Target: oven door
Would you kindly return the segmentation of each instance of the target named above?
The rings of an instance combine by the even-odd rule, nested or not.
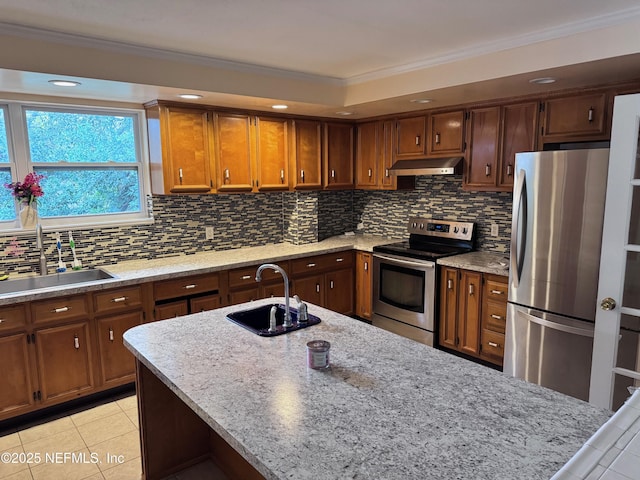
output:
[[[373,284],[373,314],[402,322],[415,327],[433,332],[434,328],[435,302],[435,262],[414,259],[383,254],[374,253],[373,258],[374,267]]]

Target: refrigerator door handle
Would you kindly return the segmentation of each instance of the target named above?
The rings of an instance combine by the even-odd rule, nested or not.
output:
[[[517,242],[521,226],[520,223],[522,220],[523,226],[526,230],[527,220],[526,181],[525,170],[520,170],[518,174],[517,183],[518,187],[514,195],[514,206],[513,204],[514,213],[510,244],[511,256],[511,271],[513,271],[513,277],[514,287],[518,286],[521,278],[524,254],[526,247],[526,232],[523,231],[520,236],[521,240],[521,248],[519,252]],[[522,211],[522,218],[519,216]]]
[[[564,332],[577,335],[588,337],[594,337],[594,329],[588,329],[571,326],[558,323],[541,318],[536,315],[532,313],[528,313],[520,312],[527,317],[529,321],[533,322],[545,327]]]

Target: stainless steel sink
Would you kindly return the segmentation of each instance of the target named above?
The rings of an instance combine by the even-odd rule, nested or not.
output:
[[[290,308],[293,326],[289,328],[283,328],[284,318],[285,306],[281,304],[269,304],[251,309],[231,313],[227,315],[227,319],[260,336],[274,336],[287,333],[320,323],[321,320],[316,316],[309,314],[309,318],[308,322],[298,323],[298,313],[296,308]],[[277,307],[276,314],[276,332],[269,332],[270,316],[271,309],[274,305]]]
[[[37,276],[4,281],[0,282],[0,294],[28,291],[41,288],[85,283],[99,280],[115,278],[116,277],[99,268],[95,268],[68,272],[51,274],[44,276]]]

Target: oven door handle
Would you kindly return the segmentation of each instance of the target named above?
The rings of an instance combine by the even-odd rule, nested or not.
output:
[[[435,268],[435,262],[413,262],[399,259],[395,257],[390,257],[382,255],[376,253],[374,256],[375,257],[391,262],[416,268]]]

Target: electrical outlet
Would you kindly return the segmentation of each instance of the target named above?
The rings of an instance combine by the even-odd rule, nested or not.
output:
[[[364,224],[365,223],[361,222],[357,224],[357,230],[362,230],[364,228]]]
[[[214,231],[213,227],[210,226],[205,228],[205,236],[206,240],[213,240],[214,236]]]
[[[491,236],[496,237],[499,235],[499,228],[498,224],[492,224],[491,227]]]

